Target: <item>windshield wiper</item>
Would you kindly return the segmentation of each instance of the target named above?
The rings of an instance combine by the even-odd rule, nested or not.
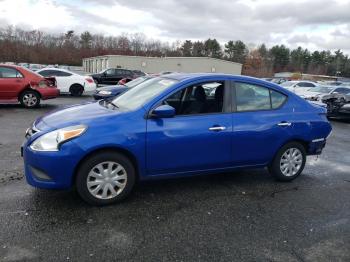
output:
[[[116,106],[118,105],[112,102],[114,101],[111,101],[110,104],[117,108],[119,108],[119,106]]]

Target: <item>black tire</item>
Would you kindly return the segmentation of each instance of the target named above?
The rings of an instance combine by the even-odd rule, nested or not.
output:
[[[116,152],[110,151],[104,151],[93,155],[84,160],[84,161],[79,168],[75,181],[77,190],[82,199],[89,204],[97,206],[102,206],[112,204],[119,202],[128,196],[131,192],[134,186],[136,179],[136,173],[135,168],[131,161],[127,157],[122,154]],[[97,166],[106,162],[113,162],[117,163],[123,168],[126,173],[125,185],[121,192],[117,195],[108,199],[104,199],[96,197],[90,191],[92,187],[88,188],[88,182],[95,182],[90,180],[89,173]],[[101,187],[97,192],[105,189]],[[115,188],[119,189],[116,185]]]
[[[82,95],[84,91],[84,89],[82,85],[78,84],[74,84],[70,87],[69,91],[70,90],[71,95],[77,97]]]
[[[40,95],[38,92],[29,90],[25,90],[19,97],[19,101],[23,107],[24,106],[26,108],[35,108],[39,106],[40,104]]]
[[[294,179],[299,176],[302,172],[305,166],[306,160],[306,151],[304,147],[301,143],[297,142],[290,142],[281,147],[275,156],[269,167],[269,172],[276,180],[281,181],[290,181]],[[286,159],[286,155],[284,156],[285,152],[288,156],[288,152],[300,152],[300,157],[296,160],[292,160],[295,165],[291,164],[292,168],[287,166],[289,164],[282,164],[282,159],[289,163]],[[299,166],[296,161],[299,163],[299,158],[301,162]],[[290,170],[292,172],[287,172],[286,169]],[[286,170],[283,173],[282,169]],[[286,173],[290,173],[287,176]]]

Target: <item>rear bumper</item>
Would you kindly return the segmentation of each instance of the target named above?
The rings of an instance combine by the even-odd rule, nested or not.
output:
[[[58,97],[60,93],[60,90],[56,88],[52,88],[48,87],[50,88],[37,88],[36,90],[41,94],[41,98],[44,100]]]
[[[95,91],[97,87],[96,83],[94,82],[95,83],[90,83],[86,82],[84,86],[84,91],[88,92]]]
[[[307,154],[310,155],[320,155],[326,144],[326,139],[322,138],[320,139],[314,139],[309,145],[308,151]]]

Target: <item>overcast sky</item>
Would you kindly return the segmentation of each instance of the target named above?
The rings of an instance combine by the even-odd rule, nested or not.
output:
[[[300,45],[312,50],[319,49],[341,49],[350,55],[350,0],[242,0],[99,0],[0,0],[0,26],[11,24],[27,29],[39,29],[49,32],[61,33],[71,29],[79,33],[86,31],[108,35],[118,35],[124,32],[128,33],[143,32],[147,37],[167,41],[191,39],[196,40],[203,40],[209,38],[216,38],[222,43],[231,40],[241,40],[250,44],[259,44],[263,42],[270,46],[277,44],[283,44],[293,47]]]

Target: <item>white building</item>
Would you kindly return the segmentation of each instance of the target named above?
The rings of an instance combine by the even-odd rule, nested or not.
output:
[[[106,55],[104,56],[92,57],[83,59],[83,66],[85,71],[91,73],[96,73],[108,68],[121,68],[133,70],[140,70],[146,73],[158,73],[162,71],[169,71],[193,73],[200,72],[204,72],[211,73],[215,72],[220,73],[236,74],[241,75],[242,64],[214,58],[204,57],[155,57],[133,56],[111,55]]]

